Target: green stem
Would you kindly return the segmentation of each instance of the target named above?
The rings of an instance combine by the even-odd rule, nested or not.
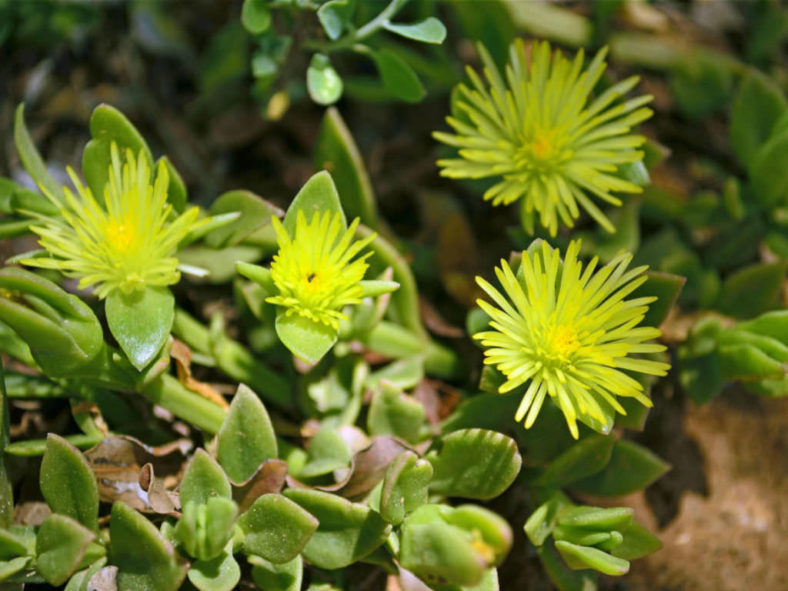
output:
[[[408,0],[392,0],[375,18],[356,30],[336,41],[328,43],[322,43],[316,42],[303,44],[308,49],[315,49],[324,52],[330,52],[348,48],[364,40],[374,34],[388,23],[390,19],[394,16]]]
[[[156,404],[161,406],[192,425],[213,434],[217,433],[223,423],[226,413],[224,408],[186,388],[181,382],[172,376],[166,374],[141,388],[140,392]]]
[[[226,337],[217,342],[212,341],[208,328],[182,310],[176,310],[172,332],[194,350],[213,358],[218,368],[233,379],[246,384],[266,401],[286,410],[293,407],[293,398],[289,382],[282,376],[266,367],[249,352],[243,345]]]
[[[46,450],[46,439],[38,439],[13,442],[5,448],[5,454],[25,457],[40,456],[44,454]],[[92,435],[79,434],[75,435],[64,436],[64,439],[79,449],[86,449],[94,446],[100,442],[103,438]]]

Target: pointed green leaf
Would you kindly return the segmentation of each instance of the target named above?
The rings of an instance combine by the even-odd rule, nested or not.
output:
[[[238,523],[246,536],[244,540],[244,552],[255,555],[277,564],[289,562],[299,555],[318,528],[318,520],[307,511],[291,500],[279,494],[265,494],[258,498],[250,508],[239,518]]]
[[[343,83],[341,78],[331,64],[328,56],[318,53],[313,56],[306,73],[307,89],[311,99],[318,104],[323,105],[331,105],[341,98],[343,91]]]
[[[741,163],[747,166],[760,147],[769,138],[779,117],[788,110],[788,105],[780,88],[767,77],[754,68],[748,68],[731,106],[730,129],[730,145]]]
[[[557,491],[546,501],[539,506],[529,517],[524,526],[524,530],[530,541],[536,546],[541,546],[550,535],[555,527],[559,513],[567,507],[571,505],[571,501],[561,492]]]
[[[656,301],[649,304],[645,317],[640,323],[641,326],[659,327],[668,315],[687,279],[677,275],[650,270],[647,274],[648,279],[630,295],[628,299],[643,297],[657,297]]]
[[[399,525],[404,519],[406,515],[427,502],[428,496],[428,486],[433,474],[433,468],[429,461],[419,458],[414,452],[406,451],[398,456],[388,467],[383,482],[380,501],[380,513],[384,520],[394,525]]]
[[[623,542],[611,550],[611,554],[622,559],[629,560],[634,560],[655,552],[661,548],[662,544],[659,539],[642,526],[634,522],[620,531],[623,536]]]
[[[576,545],[566,541],[556,541],[555,546],[569,567],[576,570],[591,568],[598,571],[611,576],[620,576],[629,572],[629,562],[623,559],[615,557],[603,551],[596,548]]]
[[[154,359],[168,339],[174,318],[174,297],[169,289],[162,287],[147,287],[128,294],[116,289],[106,299],[105,308],[108,325],[112,334],[129,360],[138,370],[142,370]]]
[[[126,149],[131,149],[136,159],[141,151],[148,165],[152,167],[153,161],[152,154],[143,137],[125,115],[115,108],[107,104],[100,104],[94,109],[90,119],[90,129],[92,138],[85,146],[82,159],[82,171],[88,186],[97,200],[102,201],[105,187],[108,181],[111,162],[110,152],[112,141],[117,144],[121,157],[124,158]]]
[[[244,482],[253,475],[265,460],[277,457],[277,446],[276,437],[268,414],[262,402],[256,394],[242,383],[235,394],[224,422],[217,435],[217,459],[231,480],[237,483]]]
[[[655,481],[670,469],[670,465],[646,448],[633,442],[622,440],[616,442],[613,448],[608,465],[600,472],[589,477],[572,483],[570,487],[572,491],[599,496],[622,496],[645,488]]]
[[[241,570],[232,553],[232,543],[230,543],[226,551],[215,558],[208,560],[198,560],[191,564],[187,574],[190,582],[201,591],[231,591],[236,588],[241,576]]]
[[[759,202],[764,206],[770,208],[785,201],[788,196],[788,179],[784,173],[788,164],[788,129],[772,137],[765,143],[761,145],[750,161],[748,168],[748,174],[753,186],[753,192]]]
[[[219,497],[230,499],[232,494],[231,487],[224,472],[217,462],[203,449],[198,449],[187,467],[180,485],[179,493],[181,506],[185,507],[187,503],[192,502],[199,505],[207,502],[210,498]]]
[[[96,531],[98,527],[98,490],[95,477],[82,453],[60,436],[51,433],[47,436],[46,451],[43,457],[40,472],[40,486],[42,494],[53,512],[68,516],[81,523],[90,530]]]
[[[77,570],[89,545],[95,537],[94,533],[76,521],[63,515],[51,514],[42,524],[36,537],[36,568],[39,574],[48,582],[53,585],[61,585]]]
[[[185,183],[179,172],[174,166],[167,156],[161,156],[153,169],[157,169],[160,163],[163,163],[168,173],[169,181],[169,185],[167,191],[167,200],[173,207],[176,211],[181,212],[185,209],[188,197],[188,191]]]
[[[557,523],[562,526],[586,529],[596,531],[607,531],[626,527],[632,522],[633,510],[628,507],[601,508],[590,506],[574,506],[565,509],[559,513]]]
[[[397,98],[407,102],[418,102],[425,96],[425,90],[421,82],[411,66],[395,53],[387,49],[381,49],[374,52],[373,56],[384,85],[387,91]]]
[[[359,217],[362,224],[374,229],[378,227],[378,214],[373,189],[361,155],[350,132],[337,109],[332,107],[325,111],[316,143],[314,160],[316,167],[330,171],[335,181],[343,209],[349,218]]]
[[[313,175],[300,190],[288,208],[283,221],[283,225],[292,238],[295,234],[296,223],[298,211],[302,211],[307,222],[310,222],[316,213],[331,212],[339,212],[343,230],[347,228],[347,223],[341,205],[337,189],[331,176],[327,171],[322,171]]]
[[[122,502],[115,502],[112,507],[110,523],[110,537],[111,543],[110,562],[118,567],[118,589],[143,589],[151,591],[170,591],[178,588],[186,575],[187,565],[180,562],[171,544],[162,537],[154,525],[143,516]]]
[[[372,511],[365,505],[350,502],[336,495],[316,490],[298,489],[287,489],[284,494],[305,509],[319,521],[318,529],[306,545],[303,552],[305,558],[320,568],[335,569],[344,567],[362,558],[384,543],[390,532],[390,526],[384,522],[378,514]]]
[[[45,163],[33,143],[25,124],[24,117],[24,104],[22,103],[16,109],[14,124],[14,142],[21,161],[26,170],[43,191],[51,196],[63,200],[63,188],[51,175],[48,171]]]
[[[224,497],[211,497],[203,504],[197,504],[191,501],[182,507],[182,516],[173,529],[173,539],[177,540],[188,554],[200,560],[210,561],[221,555],[227,543],[233,536],[233,530],[238,510],[237,506],[234,501]]]
[[[510,486],[519,472],[522,461],[515,442],[510,438],[498,432],[481,429],[467,429],[456,431],[439,439],[440,449],[431,451],[426,457],[433,466],[434,474],[429,489],[434,494],[479,499],[488,499],[498,496]]]
[[[257,586],[267,591],[300,591],[302,587],[303,569],[303,561],[300,555],[290,561],[282,564],[274,564],[258,556],[249,556],[248,560],[252,567],[252,577]]]
[[[749,266],[737,271],[728,277],[723,284],[718,307],[721,312],[739,318],[751,318],[769,310],[778,307],[780,290],[786,273],[786,262],[762,263]],[[788,154],[788,145],[785,153]]]
[[[335,330],[325,324],[297,315],[288,315],[284,310],[279,310],[275,322],[275,330],[282,343],[295,355],[302,360],[310,364],[315,364],[332,348],[338,338]]]
[[[403,393],[399,388],[388,382],[384,381],[373,395],[369,408],[367,423],[368,432],[372,435],[394,435],[414,444],[419,440],[420,431],[425,419],[425,408],[418,400]]]
[[[411,39],[425,43],[437,44],[441,44],[444,40],[446,36],[446,28],[440,20],[434,17],[429,17],[421,21],[410,24],[384,22],[384,28],[391,32],[406,38]]]
[[[244,28],[251,33],[256,35],[264,32],[270,28],[271,24],[271,18],[270,9],[268,5],[268,0],[245,0],[242,7],[241,20]]]
[[[272,217],[281,215],[280,210],[275,206],[254,193],[244,190],[234,190],[223,193],[215,200],[208,211],[209,215],[214,216],[228,213],[237,212],[241,214],[238,219],[211,232],[206,236],[205,243],[212,248],[224,248],[236,245],[258,229],[269,224]]]
[[[548,576],[553,584],[561,591],[596,591],[597,587],[595,574],[591,571],[574,571],[569,569],[559,555],[555,548],[552,544],[545,544],[537,548],[537,550],[540,560]]]
[[[551,462],[542,474],[534,483],[539,486],[561,487],[601,471],[609,462],[613,447],[616,441],[615,437],[598,435],[594,434],[583,438]]]

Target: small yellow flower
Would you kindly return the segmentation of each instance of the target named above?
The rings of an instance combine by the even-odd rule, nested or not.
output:
[[[459,158],[438,160],[442,175],[451,178],[502,178],[483,195],[495,205],[506,205],[521,199],[523,224],[533,234],[534,219],[537,214],[541,225],[556,235],[559,221],[571,228],[583,208],[610,233],[616,230],[591,197],[616,205],[622,205],[615,193],[639,193],[641,188],[617,175],[620,166],[642,160],[644,137],[630,133],[631,128],[650,117],[653,112],[644,106],[652,97],[642,96],[614,105],[615,101],[632,89],[639,79],[632,77],[613,85],[591,101],[590,96],[605,69],[605,48],[598,53],[585,71],[581,72],[584,58],[582,50],[571,61],[556,51],[552,59],[549,43],[534,44],[532,60],[527,58],[524,43],[518,39],[510,48],[510,61],[503,76],[483,46],[479,48],[488,85],[469,67],[468,74],[473,88],[460,83],[456,95],[457,116],[446,119],[457,134],[434,132],[434,138],[459,150]]]
[[[111,147],[111,165],[102,203],[96,199],[89,188],[84,187],[70,167],[68,173],[78,194],[64,186],[64,201],[52,195],[46,195],[59,209],[60,218],[37,216],[41,223],[32,227],[48,256],[23,260],[25,265],[58,270],[67,276],[79,278],[80,290],[94,285],[96,294],[101,300],[116,289],[126,293],[149,286],[166,286],[179,282],[178,259],[173,256],[180,242],[194,229],[202,225],[197,207],[193,207],[173,219],[173,207],[167,201],[169,178],[166,167],[161,162],[156,171],[155,179],[151,179],[151,170],[142,152],[136,158],[131,150],[127,150],[123,162],[114,142]]]
[[[498,390],[503,394],[530,381],[515,416],[518,422],[524,419],[526,429],[533,424],[547,395],[551,396],[564,414],[572,435],[578,438],[577,417],[586,416],[605,424],[607,408],[626,414],[616,397],[633,397],[647,406],[652,406],[640,383],[628,375],[628,371],[661,376],[670,368],[668,364],[631,356],[635,354],[662,352],[666,347],[649,341],[661,335],[657,328],[638,326],[655,297],[625,298],[646,281],[645,266],[626,270],[633,256],[624,253],[597,271],[597,257],[585,269],[577,259],[581,242],[572,241],[562,264],[559,251],[544,243],[533,253],[523,252],[520,270],[516,275],[505,261],[494,271],[503,288],[504,295],[482,278],[477,277],[477,282],[497,306],[478,299],[478,305],[491,317],[490,330],[475,334],[485,348],[485,364],[496,366],[508,379]]]
[[[270,269],[272,279],[280,295],[266,298],[266,302],[285,307],[287,315],[296,314],[338,330],[339,320],[348,318],[340,311],[347,305],[360,303],[365,291],[361,283],[368,267],[366,260],[372,253],[368,252],[354,259],[375,238],[374,234],[358,241],[352,241],[359,222],[358,218],[343,232],[340,214],[328,212],[314,214],[309,224],[300,209],[297,214],[295,234],[292,238],[277,217],[272,219],[280,249],[273,259]]]

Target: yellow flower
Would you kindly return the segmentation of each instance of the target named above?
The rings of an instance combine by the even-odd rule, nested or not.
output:
[[[102,203],[96,199],[89,188],[84,187],[70,167],[68,173],[77,191],[76,196],[68,187],[64,187],[64,201],[47,193],[48,198],[59,208],[60,218],[37,216],[41,223],[32,227],[48,256],[23,260],[25,265],[58,270],[67,276],[79,278],[79,289],[94,286],[96,295],[102,299],[115,290],[127,293],[149,286],[166,286],[179,282],[178,260],[173,256],[180,242],[194,229],[202,225],[198,208],[194,207],[174,218],[172,205],[167,202],[169,176],[163,162],[157,167],[155,179],[151,179],[151,170],[142,152],[136,158],[131,150],[127,150],[123,162],[114,142],[111,147],[111,165]]]
[[[635,354],[662,352],[666,347],[649,341],[660,336],[659,329],[638,326],[655,297],[625,298],[646,281],[645,266],[626,271],[632,258],[631,254],[621,254],[607,265],[597,270],[597,257],[585,268],[577,259],[581,242],[572,241],[562,264],[559,251],[544,243],[533,253],[523,252],[520,270],[516,275],[504,260],[495,273],[503,288],[504,294],[478,276],[477,282],[496,305],[481,300],[477,303],[491,317],[490,330],[475,334],[485,348],[485,364],[496,366],[508,379],[498,390],[503,394],[530,381],[515,416],[518,422],[524,419],[526,429],[533,424],[547,395],[551,396],[564,414],[572,435],[578,437],[577,418],[585,416],[605,424],[610,409],[626,414],[616,397],[632,397],[651,407],[651,401],[643,392],[643,386],[626,372],[635,372],[662,376],[669,368],[668,364],[631,356]]]
[[[302,210],[297,213],[295,233],[292,238],[277,217],[272,219],[279,247],[270,268],[271,277],[280,295],[265,298],[267,302],[285,307],[287,316],[295,314],[338,330],[339,320],[348,318],[340,311],[347,305],[360,303],[365,291],[361,283],[368,266],[366,260],[372,253],[368,252],[354,259],[374,238],[375,234],[354,242],[353,237],[359,222],[358,218],[343,232],[340,213],[316,212],[308,224]]]
[[[637,149],[646,141],[644,137],[630,133],[632,127],[650,117],[651,110],[643,107],[653,97],[642,96],[614,105],[615,101],[634,87],[639,78],[632,77],[613,85],[592,101],[588,98],[605,70],[605,48],[597,54],[586,70],[581,72],[584,56],[581,50],[571,62],[556,51],[551,61],[549,43],[534,44],[532,60],[527,59],[524,43],[518,39],[510,48],[510,61],[503,76],[484,48],[479,46],[488,86],[468,67],[472,89],[461,83],[456,90],[456,116],[446,118],[456,134],[434,132],[435,139],[459,149],[459,158],[438,160],[442,175],[452,178],[502,178],[483,194],[493,205],[508,204],[520,200],[524,227],[532,234],[536,213],[541,225],[556,235],[559,221],[571,228],[583,208],[606,230],[614,232],[613,226],[591,197],[616,205],[622,205],[614,193],[639,193],[642,188],[616,175],[621,166],[643,160],[643,152]]]

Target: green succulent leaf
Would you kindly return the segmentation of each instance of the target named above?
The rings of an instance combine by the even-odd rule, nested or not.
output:
[[[386,30],[406,38],[411,39],[425,43],[436,44],[440,44],[445,40],[446,34],[446,28],[440,20],[434,17],[429,17],[416,23],[408,24],[385,22],[384,27]]]
[[[315,148],[314,162],[318,168],[332,171],[343,209],[350,218],[359,217],[362,224],[374,229],[378,227],[378,214],[373,189],[361,155],[350,131],[336,108],[329,108],[325,113],[320,128]],[[322,5],[321,10],[332,4],[338,0]]]
[[[187,565],[180,562],[171,544],[164,539],[149,520],[122,502],[115,502],[112,507],[110,522],[110,534],[111,544],[110,562],[118,567],[118,589],[144,589],[152,591],[168,591],[178,588],[186,575]]]
[[[543,566],[550,579],[556,587],[561,591],[595,591],[597,588],[595,575],[590,571],[586,570],[580,571],[576,571],[569,569],[552,544],[545,544],[537,548],[538,555]]]
[[[374,394],[370,403],[367,424],[368,432],[372,435],[393,435],[401,438],[410,443],[418,442],[421,429],[425,419],[425,410],[423,405],[414,398],[406,395],[398,388],[387,382],[382,382],[380,387]]]
[[[780,290],[786,271],[786,262],[764,263],[752,265],[737,271],[728,277],[723,284],[719,300],[719,310],[725,314],[739,318],[752,318],[771,309],[778,307]]]
[[[611,576],[620,576],[629,572],[629,561],[619,558],[593,547],[583,546],[577,545],[563,540],[555,542],[555,546],[568,566],[575,570],[581,570],[590,568]]]
[[[219,497],[230,499],[232,494],[231,486],[224,472],[217,462],[204,450],[198,449],[187,467],[180,485],[179,495],[181,506],[185,507],[190,501],[198,505],[206,503],[210,498]]]
[[[351,21],[357,0],[330,0],[320,6],[317,11],[317,15],[322,27],[329,39],[334,40],[338,39],[347,28]]]
[[[380,369],[369,374],[365,380],[365,386],[368,388],[377,388],[385,381],[392,387],[402,389],[407,389],[415,387],[420,383],[424,376],[424,358],[419,355],[415,355],[401,359],[386,365]]]
[[[276,317],[275,328],[277,335],[283,344],[297,357],[310,364],[316,364],[333,346],[337,340],[337,332],[327,325],[299,315],[289,315],[283,310],[279,310]]]
[[[272,217],[281,215],[280,210],[272,204],[250,191],[242,190],[232,190],[222,194],[213,202],[208,212],[210,216],[215,216],[237,212],[241,215],[235,220],[210,232],[205,239],[205,243],[212,248],[224,248],[235,246],[254,232],[270,223]]]
[[[381,49],[374,52],[373,56],[385,88],[391,94],[397,98],[407,102],[418,102],[425,96],[425,90],[419,78],[408,63],[403,60],[399,55],[388,49]]]
[[[307,71],[306,77],[307,83],[307,89],[312,100],[318,104],[323,105],[331,105],[341,98],[343,90],[343,83],[341,78],[331,64],[328,56],[318,53],[313,56]]]
[[[311,441],[308,448],[308,462],[297,475],[301,478],[310,478],[329,474],[338,469],[348,468],[351,460],[352,454],[347,444],[337,430],[326,426],[320,429]]]
[[[567,507],[571,506],[571,502],[561,491],[556,491],[548,500],[543,503],[533,512],[524,525],[524,530],[530,541],[536,546],[541,546],[552,533],[558,519],[558,515]]]
[[[36,537],[36,568],[39,574],[49,583],[53,585],[61,585],[78,569],[89,545],[95,538],[95,534],[76,521],[64,515],[51,514],[42,524]]]
[[[42,461],[40,472],[40,486],[43,496],[54,513],[58,513],[74,519],[90,530],[98,531],[98,513],[99,495],[95,477],[82,453],[60,436],[50,432],[47,438],[46,449]]]
[[[573,445],[550,463],[538,479],[533,483],[539,486],[561,487],[589,476],[602,470],[609,462],[616,439],[611,436],[593,434],[582,439]]]
[[[778,120],[788,109],[788,104],[779,87],[756,69],[750,67],[742,81],[731,106],[730,129],[730,145],[740,162],[746,166],[750,163],[760,147],[770,136]]]
[[[42,189],[46,193],[55,198],[62,199],[63,195],[63,188],[48,171],[45,163],[32,141],[26,126],[24,118],[24,104],[20,104],[16,110],[14,124],[14,142],[22,164],[33,179]]]
[[[115,108],[106,104],[101,104],[96,107],[91,115],[90,122],[91,139],[84,148],[82,159],[82,171],[88,186],[97,200],[103,201],[104,189],[108,181],[111,162],[110,150],[112,142],[116,143],[121,154],[125,154],[125,149],[131,149],[136,158],[141,151],[150,167],[153,163],[152,154],[143,137],[125,115]]]
[[[105,310],[110,331],[134,367],[141,371],[155,358],[168,339],[174,318],[175,302],[171,291],[163,287],[146,287],[142,290],[126,294],[118,290],[111,292],[106,299]]]
[[[659,327],[667,317],[672,307],[675,303],[687,279],[673,274],[655,271],[648,271],[647,274],[648,280],[631,294],[630,299],[642,297],[656,297],[657,299],[648,306],[648,310],[640,324],[646,326]]]
[[[634,522],[628,526],[620,530],[624,540],[617,546],[609,551],[611,554],[619,558],[626,560],[634,560],[655,552],[661,548],[662,544],[659,539],[642,526]]]
[[[247,554],[259,556],[274,564],[288,563],[298,556],[315,533],[318,527],[318,520],[306,510],[291,500],[279,494],[267,494],[258,498],[246,513],[240,517],[238,523],[246,536],[244,540],[244,550]]]
[[[244,0],[241,16],[241,21],[245,29],[249,32],[256,35],[264,32],[270,28],[272,22],[268,0]]]
[[[167,156],[163,156],[158,159],[154,168],[157,169],[159,165],[163,163],[164,167],[167,171],[169,179],[169,183],[167,193],[167,200],[173,207],[176,211],[181,212],[185,210],[188,198],[188,190],[184,181],[177,169],[174,166]]]
[[[440,450],[431,451],[426,457],[433,466],[434,474],[429,490],[435,494],[477,499],[488,499],[498,496],[508,488],[519,472],[522,462],[516,443],[510,438],[498,432],[481,429],[466,429],[456,431],[440,439]]]
[[[264,405],[257,395],[242,383],[235,394],[224,422],[217,435],[217,460],[231,480],[236,483],[244,482],[253,475],[265,460],[277,457],[277,441],[270,419]]]
[[[335,569],[344,567],[364,557],[383,544],[390,532],[390,526],[375,512],[365,505],[352,503],[335,495],[317,490],[295,489],[287,489],[284,494],[312,514],[319,522],[319,527],[304,549],[302,556],[320,568]]]
[[[192,501],[182,507],[182,516],[173,530],[174,539],[179,541],[186,552],[200,560],[211,561],[221,555],[227,543],[233,536],[233,528],[238,510],[237,506],[234,501],[223,497],[212,497],[205,502],[199,505]]]
[[[748,174],[753,186],[754,194],[760,203],[766,207],[772,207],[779,203],[784,203],[788,193],[788,180],[784,172],[788,163],[788,130],[783,129],[762,145],[752,157],[748,166]]]
[[[645,488],[655,481],[670,469],[670,465],[646,448],[633,442],[620,440],[614,444],[607,466],[601,471],[587,478],[571,483],[570,488],[574,491],[599,496],[622,496]]]
[[[198,560],[190,565],[187,575],[190,582],[201,591],[231,591],[236,588],[241,576],[241,570],[232,553],[232,543],[229,543],[225,552],[210,560]]]
[[[303,561],[300,555],[288,562],[280,564],[275,564],[257,556],[249,556],[248,560],[252,567],[252,577],[257,586],[268,591],[300,591],[302,587],[303,569]]]
[[[406,451],[398,456],[388,467],[383,481],[380,502],[380,513],[384,520],[394,525],[398,525],[404,520],[405,516],[427,502],[428,496],[428,486],[433,474],[433,468],[429,461],[419,458],[414,452]]]
[[[326,171],[320,171],[312,176],[302,187],[288,208],[283,221],[283,225],[292,238],[295,234],[296,222],[298,210],[303,211],[305,219],[311,221],[315,213],[320,212],[340,213],[343,231],[347,229],[347,222],[341,206],[339,195],[331,175]]]

